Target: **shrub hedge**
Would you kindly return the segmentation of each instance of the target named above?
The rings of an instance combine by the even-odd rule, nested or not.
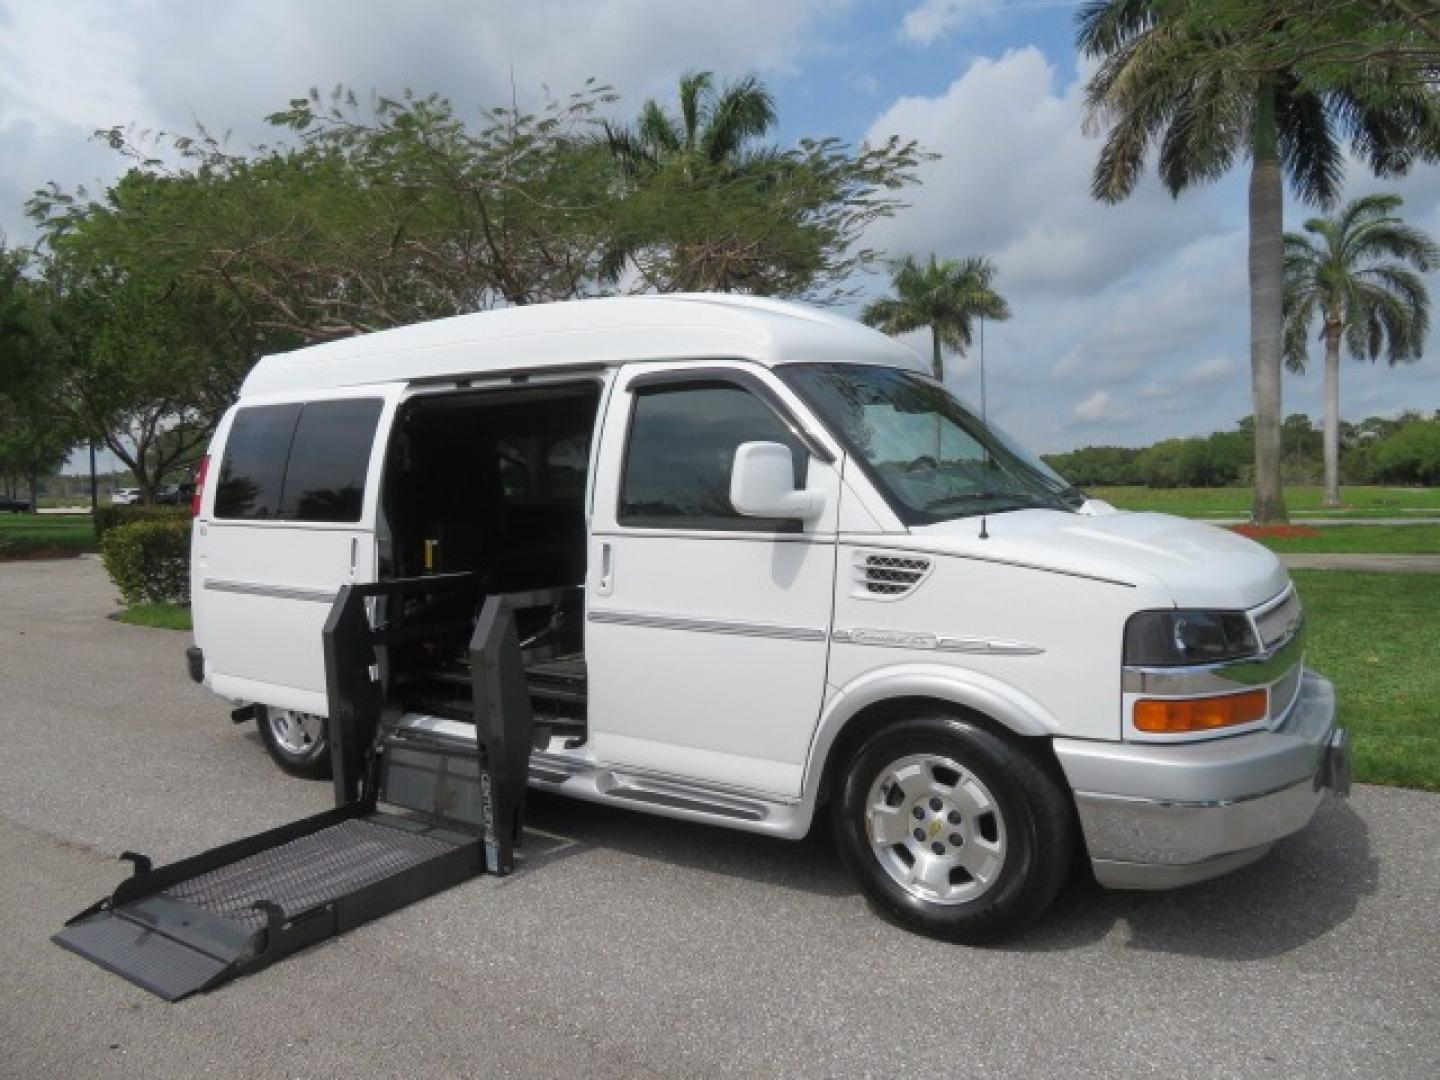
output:
[[[131,523],[145,521],[188,521],[191,515],[187,506],[167,506],[123,505],[99,508],[94,514],[94,523],[97,540],[103,540],[107,532],[119,526]]]
[[[177,518],[172,512],[167,519],[131,521],[107,528],[100,543],[104,565],[127,605],[142,603],[189,603],[189,567],[191,523],[188,514]]]

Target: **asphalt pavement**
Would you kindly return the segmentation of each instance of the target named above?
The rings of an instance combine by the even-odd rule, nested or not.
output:
[[[114,855],[131,848],[165,861],[325,808],[329,786],[288,779],[270,765],[252,727],[232,727],[225,706],[183,677],[185,635],[108,622],[115,598],[96,560],[0,565],[0,1076],[529,1076],[1440,1076],[1440,796],[1360,786],[1350,802],[1327,801],[1308,830],[1230,878],[1166,894],[1104,893],[1078,873],[1047,918],[1019,942],[983,951],[938,943],[894,929],[867,910],[821,835],[796,845],[546,797],[532,801],[523,868],[507,879],[477,879],[200,997],[170,1006],[49,943],[66,917],[109,892],[127,871]]]

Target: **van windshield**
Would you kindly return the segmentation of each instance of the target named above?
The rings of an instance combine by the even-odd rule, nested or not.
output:
[[[1032,508],[1074,511],[1084,502],[1084,495],[1037,458],[992,427],[987,427],[940,383],[918,373],[881,365],[833,364],[797,364],[778,367],[776,372],[814,409],[857,458],[906,524],[923,524],[963,517]]]

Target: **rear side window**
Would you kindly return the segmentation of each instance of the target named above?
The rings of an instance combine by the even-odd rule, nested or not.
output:
[[[365,480],[382,402],[378,398],[242,408],[237,412],[227,439],[215,497],[215,517],[221,519],[280,520],[324,522],[357,522],[361,517]]]
[[[793,531],[797,524],[743,516],[735,510],[728,496],[735,450],[743,443],[753,441],[779,442],[791,448],[797,487],[803,487],[809,452],[767,405],[745,389],[720,382],[642,391],[635,397],[624,470],[619,513],[620,523],[631,526],[721,530]]]
[[[309,403],[304,406],[291,445],[280,508],[282,519],[319,522],[357,522],[361,518],[365,480],[382,403],[377,398]]]
[[[301,410],[299,403],[239,409],[233,420],[227,440],[215,496],[214,513],[217,518],[273,520],[279,516],[282,488],[290,445]]]

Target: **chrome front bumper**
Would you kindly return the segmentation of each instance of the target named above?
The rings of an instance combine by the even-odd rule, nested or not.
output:
[[[1297,699],[1283,723],[1273,730],[1185,744],[1104,743],[1057,738],[1053,746],[1074,793],[1080,820],[1097,881],[1113,888],[1167,888],[1193,883],[1233,870],[1263,855],[1274,842],[1305,827],[1326,790],[1348,795],[1350,780],[1350,746],[1346,732],[1336,726],[1336,702],[1332,683],[1307,669]]]

